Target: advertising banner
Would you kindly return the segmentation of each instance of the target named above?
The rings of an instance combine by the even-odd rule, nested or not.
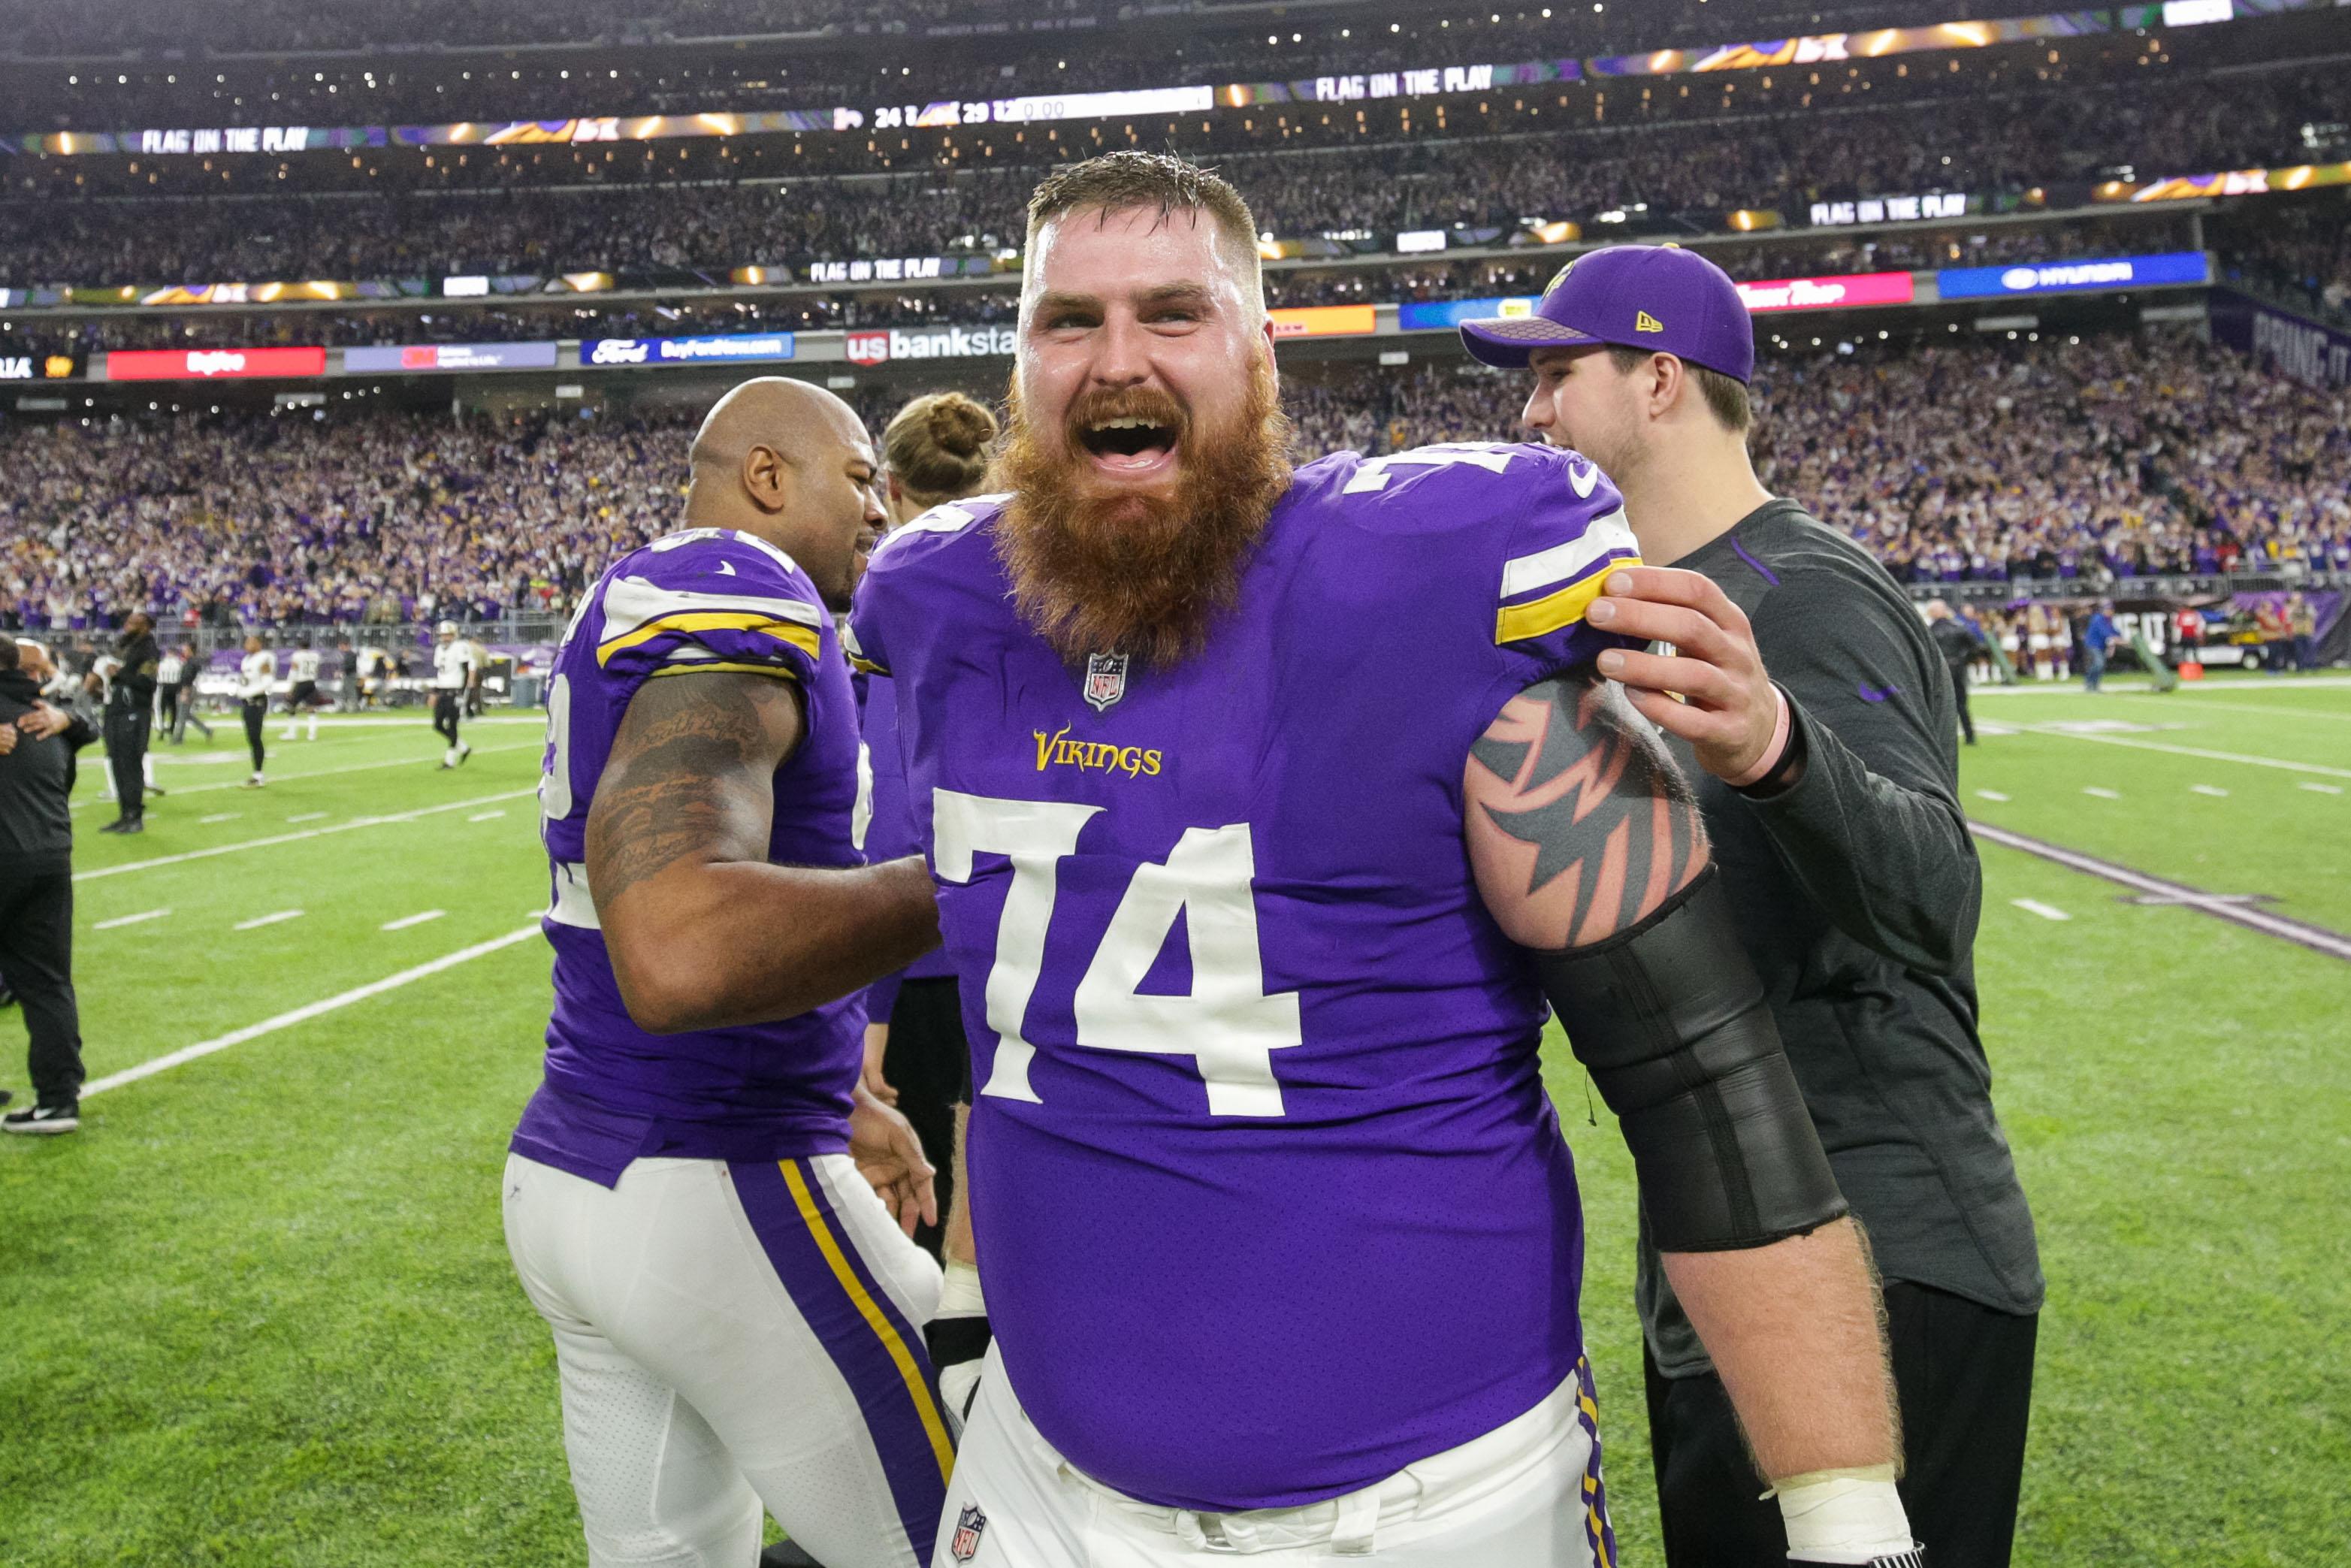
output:
[[[519,343],[397,345],[346,349],[343,355],[343,371],[351,374],[555,368],[559,344],[548,341]]]
[[[1375,330],[1375,308],[1370,304],[1358,305],[1270,309],[1275,339],[1367,334]]]
[[[0,381],[27,381],[37,379],[33,357],[0,355]]]
[[[1452,329],[1464,320],[1528,316],[1537,302],[1533,297],[1486,297],[1458,300],[1406,302],[1398,306],[1399,329],[1407,331]]]
[[[846,332],[843,339],[844,357],[856,364],[873,365],[894,360],[993,356],[1009,355],[1014,351],[1017,333],[1014,326],[1008,325],[973,328],[947,327],[906,330],[896,329]]]
[[[2216,291],[2211,312],[2211,329],[2215,340],[2251,356],[2284,375],[2319,388],[2351,387],[2351,333],[2267,305],[2232,290]]]
[[[326,369],[327,350],[323,347],[270,347],[221,350],[119,350],[106,355],[105,380],[111,382],[235,379],[321,376]]]
[[[1905,271],[1740,283],[1735,285],[1751,314],[1913,303],[1917,295],[1913,274]]]
[[[2092,201],[2141,204],[2249,194],[2283,193],[2351,183],[2351,161],[2335,163],[2218,172],[2161,178],[2144,182],[2110,181],[2096,186],[2091,193]]]
[[[2126,257],[2081,259],[2034,265],[1946,269],[1937,273],[1939,294],[1946,299],[2016,297],[2052,293],[2155,286],[2206,284],[2210,281],[2208,258],[2204,252],[2179,252]]]
[[[1594,58],[1585,63],[1590,73],[1600,78],[1733,70],[1865,59],[1906,53],[1986,47],[2032,39],[2085,36],[2112,31],[2112,21],[2105,12],[2084,10],[2026,18],[1959,23],[1782,38],[1704,48],[1659,50],[1645,54]]]
[[[793,333],[775,333],[647,339],[607,339],[585,340],[580,345],[579,357],[582,367],[614,367],[700,363],[790,361],[796,356]]]

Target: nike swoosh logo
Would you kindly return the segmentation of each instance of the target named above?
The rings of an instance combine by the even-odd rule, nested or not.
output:
[[[1874,686],[1865,681],[1859,685],[1857,690],[1863,700],[1875,704],[1883,703],[1892,696],[1898,695],[1901,689],[1897,685],[1890,685],[1881,687]]]
[[[1579,498],[1588,498],[1593,493],[1598,481],[1599,474],[1596,465],[1589,465],[1580,470],[1571,469],[1569,476],[1571,485]]]
[[[737,575],[735,569],[730,561],[722,559],[719,569],[718,574],[730,576]]]

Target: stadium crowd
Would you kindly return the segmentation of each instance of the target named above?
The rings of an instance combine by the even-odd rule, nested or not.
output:
[[[0,355],[80,355],[113,350],[506,341],[818,330],[943,322],[975,326],[1008,321],[1017,316],[1017,284],[1008,274],[998,287],[796,292],[716,301],[688,298],[604,307],[552,305],[383,308],[356,305],[342,310],[176,312],[0,319]],[[1954,227],[1939,232],[1872,235],[1828,231],[1758,245],[1717,246],[1708,255],[1740,279],[2038,261],[2187,248],[2186,225],[2141,216],[2127,221]],[[1537,294],[1560,264],[1556,250],[1495,260],[1428,265],[1275,266],[1266,275],[1268,302],[1276,308]],[[2266,235],[2268,226],[2252,223],[2247,236]]]
[[[515,9],[443,0],[383,0],[363,8],[322,7],[303,0],[254,0],[227,11],[185,0],[161,0],[92,16],[26,0],[0,0],[0,31],[12,53],[26,58],[186,52],[191,43],[224,55],[423,46],[484,46],[811,33],[969,36],[1113,27],[1127,8],[1085,0],[564,0],[561,5]],[[1553,28],[1519,10],[1504,24],[1469,7],[1457,19],[1466,32],[1497,25],[1532,45],[1568,50],[1625,50],[1724,41],[1724,6],[1701,0],[1643,0],[1640,5],[1562,17]],[[1739,22],[1760,37],[1802,30],[1943,22],[2008,15],[2002,0],[1759,0],[1746,6]],[[1253,38],[1260,18],[1256,7],[1200,3],[1152,6],[1152,14],[1186,13],[1196,28],[1247,28]],[[1310,57],[1282,62],[1287,69],[1312,74]]]
[[[170,624],[383,622],[566,609],[577,590],[616,554],[674,526],[692,415],[514,421],[341,412],[0,425],[0,467],[16,480],[0,496],[0,620],[35,627],[98,625],[130,605],[152,605]],[[2184,336],[2015,344],[1876,345],[1847,354],[1765,357],[1756,381],[1758,469],[1912,580],[2083,580],[2241,570],[2351,571],[2351,395],[2315,392]],[[1451,439],[1511,439],[1524,390],[1519,378],[1451,363],[1404,371],[1307,366],[1285,383],[1301,459],[1344,447],[1374,453]],[[859,412],[878,430],[904,393],[867,388]]]
[[[1796,209],[1830,197],[1934,190],[2021,194],[2055,181],[2100,179],[2126,167],[2155,173],[2308,162],[2304,128],[2316,118],[2351,119],[2351,72],[2301,68],[2232,79],[2227,113],[2174,80],[2021,97],[1967,95],[1927,102],[1716,122],[1695,120],[1510,137],[1460,137],[1360,148],[1232,155],[1218,166],[1249,197],[1263,227],[1280,236],[1462,226],[1508,233],[1531,218],[1595,220],[1602,213],[1713,213],[1759,205]],[[293,196],[0,202],[0,285],[146,285],[288,278],[365,278],[790,266],[812,259],[941,255],[1018,247],[1034,167],[991,168],[756,183]]]
[[[2310,390],[2185,336],[2170,335],[2020,344],[1855,345],[1846,354],[1762,357],[1752,390],[1757,423],[1751,444],[1763,481],[1854,536],[1906,581],[2085,580],[2241,571],[2351,571],[2351,394]],[[1473,367],[1430,365],[1395,378],[1369,372],[1285,391],[1304,449],[1387,450],[1458,439],[1510,439],[1522,386]]]

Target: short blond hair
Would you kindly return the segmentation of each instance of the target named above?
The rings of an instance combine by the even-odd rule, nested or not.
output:
[[[1090,211],[1103,214],[1135,208],[1155,208],[1164,225],[1178,211],[1208,214],[1234,259],[1245,263],[1244,281],[1254,308],[1263,310],[1263,290],[1256,221],[1245,200],[1232,185],[1215,173],[1174,155],[1119,149],[1054,172],[1036,188],[1029,204],[1026,256],[1035,256],[1039,233],[1048,224],[1072,214]]]

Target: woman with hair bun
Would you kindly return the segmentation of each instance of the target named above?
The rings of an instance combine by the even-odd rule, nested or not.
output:
[[[942,951],[935,950],[903,971],[869,988],[865,1067],[868,1086],[907,1116],[936,1167],[938,1210],[961,1235],[947,1239],[938,1227],[921,1227],[914,1238],[937,1257],[945,1245],[950,1282],[967,1276],[972,1256],[966,1220],[951,1211],[951,1197],[962,1182],[957,1108],[970,1102],[970,1071],[955,973]],[[987,408],[961,392],[948,392],[914,398],[886,425],[882,442],[888,527],[895,529],[934,507],[977,493],[984,482],[998,423]],[[886,678],[860,674],[863,733],[872,769],[871,814],[864,847],[869,862],[919,853],[900,751],[893,683]]]
[[[890,527],[896,528],[931,507],[977,493],[982,485],[998,425],[991,411],[960,392],[947,392],[917,397],[904,405],[885,428],[882,445],[887,481],[886,502]]]

